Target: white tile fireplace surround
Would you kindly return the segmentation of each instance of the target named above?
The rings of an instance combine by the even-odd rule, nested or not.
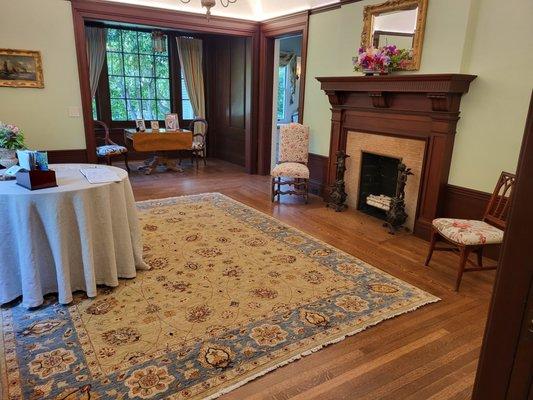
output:
[[[348,195],[347,202],[351,208],[357,209],[359,194],[359,185],[361,166],[362,153],[367,152],[399,159],[409,168],[411,168],[413,175],[409,176],[405,191],[405,195],[406,211],[409,217],[404,225],[412,231],[413,230],[417,207],[419,189],[424,160],[425,146],[426,142],[423,140],[412,139],[383,135],[349,131],[347,135],[346,148],[346,153],[350,156],[346,161],[347,168],[345,177],[346,191]]]

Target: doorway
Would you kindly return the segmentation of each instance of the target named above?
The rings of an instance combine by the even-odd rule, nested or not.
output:
[[[279,134],[281,125],[299,121],[300,113],[300,88],[303,36],[300,34],[275,39],[274,44],[273,80],[272,125],[271,162],[271,168],[273,168],[279,160]]]

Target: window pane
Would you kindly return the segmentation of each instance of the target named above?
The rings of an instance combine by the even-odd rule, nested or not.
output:
[[[107,54],[107,58],[108,70],[109,75],[123,75],[122,55],[119,53],[112,52],[108,52]]]
[[[126,91],[126,95],[125,97],[129,98],[138,99],[141,97],[140,94],[140,87],[139,78],[127,77],[125,79]]]
[[[168,57],[159,56],[155,56],[156,68],[156,76],[160,78],[169,77],[169,66]]]
[[[92,116],[93,120],[97,120],[98,119],[97,112],[96,100],[94,96],[92,99]]]
[[[194,113],[192,107],[192,106],[189,100],[182,100],[182,110],[183,116],[182,116],[184,120],[189,120],[194,119]]]
[[[143,118],[147,120],[153,120],[157,119],[156,104],[155,100],[143,100],[142,104],[142,108]]]
[[[185,79],[182,78],[181,82],[182,100],[188,100],[189,98],[189,97],[186,84]]]
[[[128,120],[134,120],[142,117],[141,109],[141,105],[139,100],[127,100],[128,118]]]
[[[139,46],[139,52],[141,53],[152,54],[153,52],[151,34],[147,32],[139,32],[138,34]]]
[[[159,120],[164,120],[166,114],[170,113],[170,101],[168,100],[158,100],[157,102],[158,112],[157,116]]]
[[[156,94],[158,99],[169,99],[170,97],[169,80],[167,79],[157,79],[156,82]]]
[[[284,119],[285,113],[286,78],[287,66],[279,68],[278,85],[277,109],[277,119]]]
[[[142,99],[155,99],[155,88],[154,79],[152,78],[141,78],[141,91]]]
[[[121,42],[120,31],[116,29],[108,29],[107,38],[107,51],[112,50],[117,51],[121,50]]]
[[[139,76],[139,56],[135,54],[124,54],[124,61],[125,75],[128,76]]]
[[[154,60],[152,55],[140,55],[140,68],[141,76],[149,77],[153,77],[154,75]]]
[[[125,97],[124,86],[124,82],[123,77],[117,76],[109,76],[109,83],[110,97],[113,98],[123,98]]]
[[[116,121],[121,121],[128,120],[127,116],[125,100],[119,99],[111,99],[111,105],[112,119]]]
[[[137,33],[136,31],[124,30],[122,30],[123,50],[125,52],[138,52]]]

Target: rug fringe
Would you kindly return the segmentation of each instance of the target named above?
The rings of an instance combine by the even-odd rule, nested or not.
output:
[[[426,305],[440,301],[440,299],[436,297],[432,299],[416,305],[408,309],[406,309],[372,322],[372,323],[345,334],[344,335],[321,344],[294,356],[246,378],[234,384],[204,398],[201,400],[213,400],[238,388],[250,382],[275,370],[316,352],[327,346],[338,343],[349,337],[361,332],[386,320],[394,318],[400,315],[408,313]]]

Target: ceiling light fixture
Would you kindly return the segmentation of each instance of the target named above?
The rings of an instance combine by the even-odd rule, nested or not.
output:
[[[208,19],[210,18],[211,14],[211,8],[215,6],[216,4],[216,0],[201,0],[201,6],[207,9],[206,14],[206,15]],[[237,0],[219,0],[221,5],[224,7],[228,7],[229,5],[237,2]],[[179,0],[183,3],[186,4],[190,3],[191,0]]]

